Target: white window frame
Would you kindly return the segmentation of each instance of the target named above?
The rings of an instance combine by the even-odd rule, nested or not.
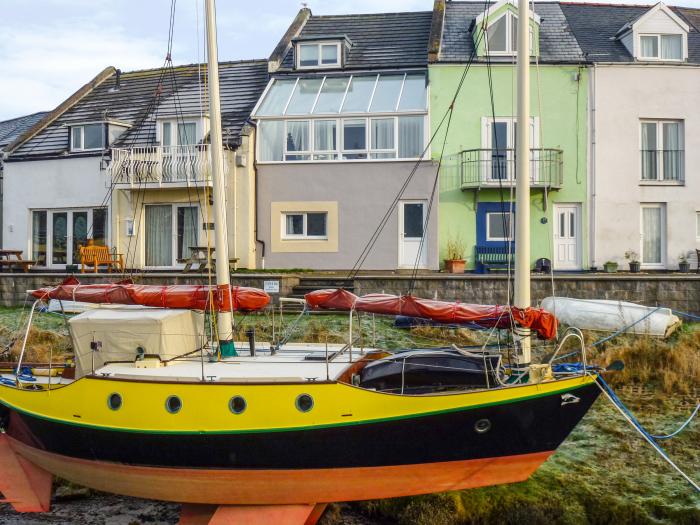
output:
[[[92,122],[88,123],[84,123],[79,125],[70,126],[70,150],[73,152],[100,151],[105,149],[105,123],[101,122]],[[102,145],[97,148],[90,148],[86,149],[84,148],[85,138],[84,136],[85,132],[85,126],[92,126],[95,125],[101,125],[101,132]],[[74,143],[74,136],[73,134],[75,129],[80,129],[80,147],[76,147]]]
[[[369,160],[396,160],[398,157],[398,145],[399,139],[398,135],[399,131],[398,126],[398,116],[380,116],[378,117],[372,117],[368,118],[367,129],[369,140],[367,144],[369,156]],[[371,141],[373,137],[371,132],[373,120],[386,120],[388,119],[393,119],[393,148],[381,148],[373,149]],[[372,158],[372,154],[393,154],[393,157],[376,159],[378,158]]]
[[[683,33],[639,33],[637,37],[639,49],[638,56],[639,59],[645,61],[681,62],[685,60],[686,39]],[[681,54],[680,58],[662,58],[662,51],[661,40],[662,36],[675,36],[681,38]],[[642,54],[643,47],[641,43],[642,37],[655,37],[657,41],[657,46],[658,56],[646,56]]]
[[[281,236],[283,240],[328,240],[328,221],[329,215],[328,211],[285,211],[281,213]],[[325,223],[326,234],[321,236],[315,235],[308,235],[308,227],[307,218],[308,214],[324,214],[326,218]],[[288,215],[299,215],[303,216],[303,234],[287,234],[286,221]]]
[[[640,150],[639,161],[639,179],[642,184],[658,184],[683,185],[685,180],[685,121],[681,119],[640,119],[639,130],[639,146]],[[663,124],[679,124],[681,129],[682,147],[679,151],[683,152],[681,160],[681,180],[664,179],[664,155],[665,147],[663,135]],[[643,141],[643,133],[642,131],[644,124],[655,124],[656,126],[656,161],[656,173],[657,177],[654,179],[643,179],[643,169],[642,152],[645,151]]]
[[[340,41],[328,40],[326,41],[316,41],[314,42],[302,41],[295,43],[295,55],[296,69],[306,70],[315,69],[340,68],[342,65],[342,44]],[[317,64],[308,66],[301,66],[301,46],[316,46],[318,49],[318,60]],[[322,64],[322,50],[323,46],[330,46],[335,45],[337,52],[337,62],[333,64]]]
[[[178,234],[177,229],[178,209],[193,207],[197,209],[195,213],[198,218],[197,237],[197,242],[200,243],[202,239],[203,226],[200,206],[198,202],[162,203],[153,202],[143,205],[143,225],[140,229],[143,233],[141,244],[141,255],[144,269],[164,269],[183,268],[186,263],[177,263],[177,250]],[[146,246],[145,235],[146,223],[145,225],[146,215],[145,208],[148,206],[166,206],[171,205],[171,236],[172,240],[171,251],[172,258],[171,265],[161,266],[146,266],[146,257],[145,250]],[[190,257],[189,253],[183,254],[184,258]]]
[[[202,125],[199,119],[162,119],[158,121],[157,131],[159,144],[164,147],[191,146],[198,144],[201,140],[202,134]],[[195,135],[193,144],[183,145],[178,145],[178,124],[195,124]],[[165,132],[164,129],[166,123],[170,125],[170,146],[165,146],[164,141],[164,136]]]
[[[667,212],[665,203],[643,203],[640,205],[639,220],[639,236],[640,242],[639,246],[640,262],[641,268],[646,269],[665,269],[667,265]],[[646,208],[655,208],[660,209],[661,229],[661,259],[660,263],[644,263],[644,238],[643,233],[644,229],[643,216],[643,210]]]
[[[696,241],[700,243],[700,210],[695,211],[696,225]]]
[[[505,147],[498,145],[499,149],[506,149],[506,164],[507,172],[506,177],[500,180],[492,177],[492,162],[489,156],[489,162],[483,162],[483,169],[482,180],[491,183],[512,183],[516,180],[514,179],[515,163],[516,125],[517,121],[517,117],[482,117],[482,149],[492,152],[495,146],[492,142],[492,125],[499,123],[505,123],[507,126],[507,143]],[[531,132],[530,145],[530,150],[536,150],[541,147],[539,143],[540,136],[539,129],[540,122],[538,117],[530,117],[530,128]],[[531,180],[535,179],[536,162],[531,162],[530,171]],[[537,152],[533,152],[533,159],[537,159]]]
[[[283,162],[289,162],[293,163],[300,162],[306,162],[312,159],[313,143],[313,132],[312,119],[284,119],[284,126],[283,149]],[[288,143],[287,139],[288,133],[288,125],[292,122],[306,122],[307,124],[308,135],[307,140],[309,150],[297,151],[287,151]],[[287,155],[294,156],[307,156],[309,159],[291,160],[287,160]]]
[[[492,212],[490,211],[485,213],[486,231],[486,242],[503,242],[507,241],[512,242],[514,239],[514,226],[515,216],[514,212],[510,211],[500,211]],[[491,236],[490,229],[490,221],[489,219],[491,215],[506,215],[510,215],[510,237],[495,237]]]
[[[310,159],[314,161],[335,161],[339,158],[340,152],[340,141],[342,134],[340,127],[340,119],[318,118],[320,119],[312,119],[310,125],[310,145],[312,153]],[[335,141],[336,145],[335,149],[327,150],[322,150],[316,149],[315,138],[316,140],[316,123],[320,121],[331,122],[335,122]],[[335,158],[327,159],[317,159],[314,157],[323,155],[328,156],[332,156]]]
[[[491,56],[514,56],[517,52],[516,47],[512,40],[513,31],[512,24],[517,22],[518,16],[510,11],[506,11],[505,13],[489,22],[484,31],[485,52]],[[488,41],[488,30],[492,25],[503,17],[506,17],[506,50],[491,50]],[[534,32],[532,26],[529,24],[529,51],[531,56],[534,55]]]

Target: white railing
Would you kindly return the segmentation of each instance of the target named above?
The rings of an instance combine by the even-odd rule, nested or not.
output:
[[[145,184],[172,185],[211,184],[211,157],[210,144],[201,145],[173,146],[157,146],[137,147],[126,149],[113,149],[110,170],[113,183],[120,184],[140,185]]]

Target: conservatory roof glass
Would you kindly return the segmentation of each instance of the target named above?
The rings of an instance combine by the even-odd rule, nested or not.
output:
[[[371,74],[284,79],[274,79],[253,117],[272,117],[310,115],[327,115],[369,113],[426,112],[427,106],[427,89],[425,72],[409,72],[403,73]]]

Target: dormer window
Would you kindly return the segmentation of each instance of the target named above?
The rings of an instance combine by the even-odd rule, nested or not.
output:
[[[297,43],[297,68],[302,69],[324,68],[341,67],[341,42],[330,42],[311,42]]]
[[[518,17],[511,12],[507,12],[487,26],[486,35],[487,52],[491,54],[497,54],[512,55],[517,52],[517,45],[518,39],[517,35],[518,25]],[[529,42],[530,52],[533,48],[533,31],[530,27],[529,38]]]
[[[640,36],[640,58],[646,60],[683,60],[683,36],[680,34],[644,34]]]
[[[161,122],[160,135],[161,141],[161,145],[166,147],[175,146],[184,146],[197,144],[198,140],[197,125],[197,121],[171,121],[167,120]]]
[[[87,151],[100,150],[104,148],[104,127],[101,122],[96,124],[86,124],[71,127],[71,151]]]

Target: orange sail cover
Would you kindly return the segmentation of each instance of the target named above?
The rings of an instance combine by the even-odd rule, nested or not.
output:
[[[325,289],[311,292],[305,295],[306,303],[314,309],[354,310],[363,312],[392,315],[400,315],[430,319],[436,322],[448,324],[461,324],[472,323],[487,328],[494,327],[507,329],[512,327],[512,323],[534,330],[543,339],[553,339],[556,335],[558,322],[555,316],[545,310],[534,308],[520,308],[496,305],[481,305],[423,299],[410,296],[398,296],[386,294],[370,294],[359,297],[349,291],[340,289]]]
[[[233,286],[185,285],[139,285],[126,281],[109,284],[99,284],[81,285],[77,279],[69,278],[60,285],[31,291],[32,295],[38,299],[54,299],[106,304],[138,305],[162,308],[225,311],[253,311],[262,309],[270,303],[270,296],[262,290],[254,288]]]

